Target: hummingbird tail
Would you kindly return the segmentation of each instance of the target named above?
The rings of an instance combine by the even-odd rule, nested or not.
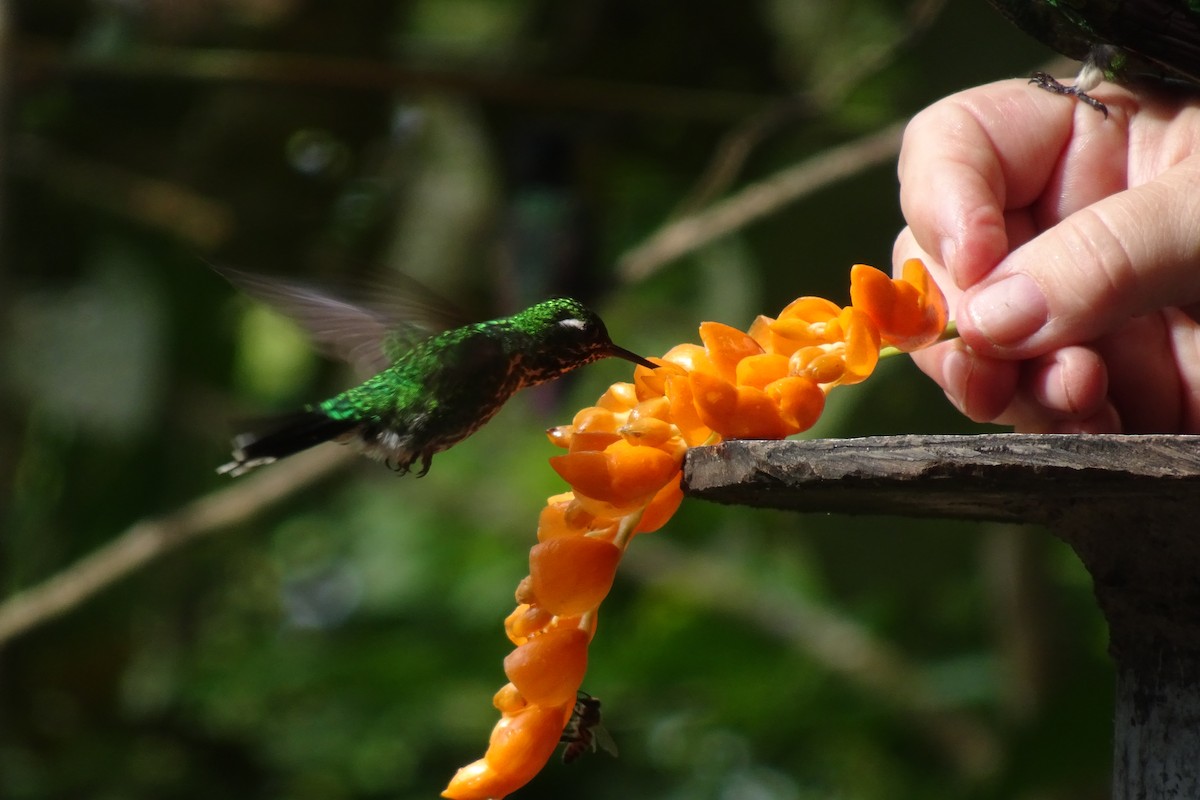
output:
[[[338,437],[357,427],[358,423],[353,420],[336,420],[323,413],[313,410],[304,410],[271,420],[261,431],[243,433],[233,437],[233,460],[217,468],[217,473],[238,476],[256,467],[264,465]]]

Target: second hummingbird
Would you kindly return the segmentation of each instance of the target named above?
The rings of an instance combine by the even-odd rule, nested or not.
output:
[[[613,343],[600,317],[573,298],[557,298],[544,301],[511,316],[456,327],[422,337],[403,319],[390,319],[387,312],[342,301],[311,288],[221,267],[218,271],[237,286],[298,320],[319,343],[348,360],[383,368],[363,383],[329,399],[271,421],[260,431],[240,434],[233,439],[232,460],[218,468],[217,473],[235,476],[329,440],[351,444],[403,474],[420,461],[420,476],[429,471],[432,456],[466,438],[494,416],[516,391],[559,377],[582,365],[611,356],[652,368],[657,365]]]

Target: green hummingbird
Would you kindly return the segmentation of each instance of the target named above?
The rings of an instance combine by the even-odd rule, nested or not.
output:
[[[1025,32],[1061,53],[1083,63],[1074,85],[1066,86],[1044,72],[1038,72],[1029,80],[1040,87],[1059,94],[1072,95],[1108,116],[1107,106],[1088,94],[1104,80],[1133,86],[1146,83],[1200,89],[1200,0],[988,0],[992,5]]]
[[[221,267],[217,271],[235,285],[298,321],[322,348],[375,374],[364,382],[333,397],[268,422],[261,430],[239,434],[233,440],[232,460],[218,468],[217,473],[235,476],[329,440],[350,443],[403,475],[419,460],[421,477],[429,471],[432,456],[469,436],[494,416],[517,390],[555,379],[583,365],[611,356],[655,369],[654,363],[613,343],[600,317],[576,300],[563,297],[546,300],[513,315],[431,333],[412,321],[422,300],[369,306],[344,301],[315,288]]]

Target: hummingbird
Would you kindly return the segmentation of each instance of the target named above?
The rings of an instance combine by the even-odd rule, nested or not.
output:
[[[1200,5],[1191,0],[990,0],[990,4],[1025,32],[1061,53],[1083,63],[1074,85],[1064,85],[1043,71],[1035,73],[1030,82],[1055,93],[1074,96],[1107,116],[1108,110],[1104,103],[1088,94],[1104,80],[1127,85],[1154,84],[1200,89]]]
[[[654,369],[657,365],[612,341],[601,318],[574,298],[561,297],[545,300],[510,316],[432,332],[413,322],[422,300],[370,306],[349,302],[304,285],[222,267],[216,270],[238,287],[298,321],[322,348],[375,374],[366,381],[331,398],[268,421],[261,429],[234,436],[232,458],[216,472],[235,476],[327,441],[349,443],[403,475],[419,460],[419,477],[428,473],[433,455],[465,439],[493,417],[517,390],[555,379],[581,366],[611,356]]]

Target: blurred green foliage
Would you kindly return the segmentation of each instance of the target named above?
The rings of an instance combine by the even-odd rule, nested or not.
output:
[[[959,87],[1027,72],[1048,54],[977,3],[947,3],[918,31],[901,0],[765,0],[753,3],[647,3],[630,0],[225,0],[18,0],[7,4],[2,290],[0,461],[0,578],[7,596],[52,576],[137,523],[226,485],[212,470],[225,459],[232,420],[322,398],[351,379],[344,369],[316,359],[285,324],[235,295],[204,262],[336,283],[399,268],[484,316],[567,291],[600,308],[619,343],[648,354],[691,340],[703,318],[743,326],[803,293],[845,301],[849,266],[858,260],[886,268],[900,221],[893,168],[866,169],[630,284],[613,267],[620,256],[685,209],[724,138],[760,113],[783,110],[718,197],[910,114]],[[548,390],[523,394],[475,438],[442,455],[419,483],[364,462],[229,531],[186,545],[0,650],[0,798],[427,798],[484,749],[508,646],[502,631],[544,496],[560,491],[541,429],[568,419],[629,367],[603,362]],[[1065,547],[1042,532],[906,520],[799,516],[688,503],[664,531],[636,541],[603,612],[585,688],[600,698],[621,758],[598,755],[567,768],[554,761],[519,797],[799,800],[805,798],[1106,797],[1111,675],[1087,577]],[[814,436],[972,430],[910,364],[895,360],[864,385],[837,391]],[[855,659],[854,641],[892,660]]]

